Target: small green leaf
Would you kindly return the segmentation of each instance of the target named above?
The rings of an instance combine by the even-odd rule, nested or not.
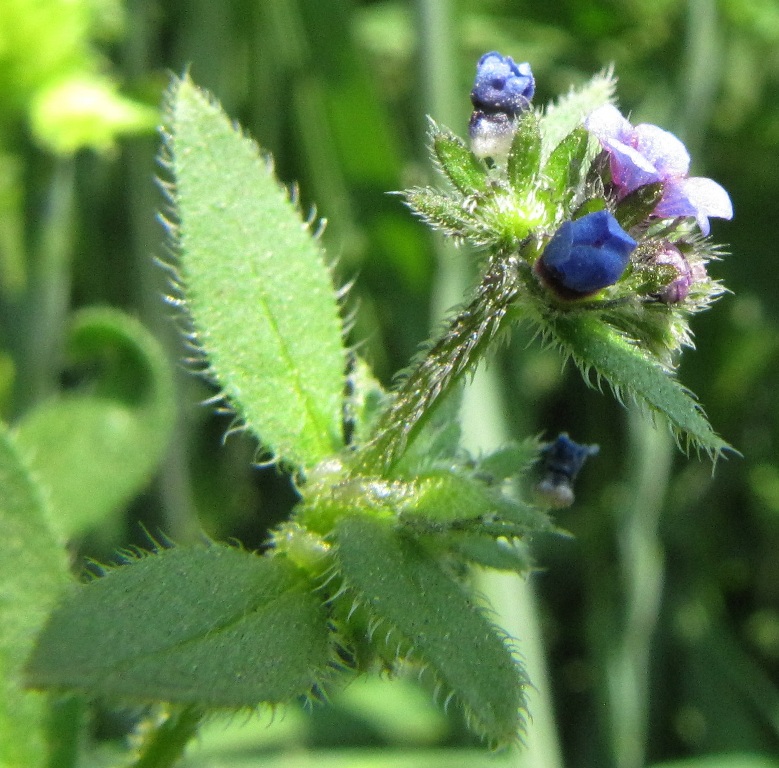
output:
[[[585,374],[593,371],[607,380],[618,396],[633,395],[639,403],[647,405],[650,411],[666,418],[675,435],[685,437],[689,444],[704,450],[715,459],[730,446],[714,432],[699,405],[684,387],[636,345],[603,322],[598,316],[590,312],[571,312],[546,318],[546,323],[552,337],[557,340]]]
[[[573,89],[567,94],[548,106],[541,121],[542,143],[542,157],[547,158],[566,136],[581,125],[586,116],[599,107],[613,102],[616,88],[616,79],[610,69],[598,74],[578,89]]]
[[[519,122],[509,153],[507,163],[507,170],[509,182],[515,191],[522,192],[534,186],[540,169],[541,143],[540,124],[538,115],[533,111],[527,111]]]
[[[43,493],[22,461],[5,428],[0,425],[0,528],[3,538],[3,547],[0,559],[0,683],[0,765],[38,768],[45,765],[46,750],[44,733],[45,701],[38,693],[23,691],[21,681],[22,666],[32,647],[36,635],[58,595],[68,582],[67,557],[64,549],[53,532]]]
[[[232,548],[215,545],[207,548],[182,548],[162,551],[108,572],[106,576],[77,589],[52,615],[27,666],[28,684],[41,688],[73,688],[97,695],[236,708],[286,701],[310,691],[324,676],[331,657],[325,611],[306,578],[285,559],[261,557]]]
[[[567,208],[576,191],[580,185],[583,165],[587,154],[590,136],[588,132],[582,127],[577,127],[562,140],[551,153],[544,167],[544,175],[546,179],[550,201],[557,201],[562,200]]]
[[[395,648],[400,642],[402,651],[428,667],[446,695],[451,694],[461,704],[472,727],[490,743],[505,744],[515,740],[522,725],[522,713],[526,705],[524,690],[529,682],[504,641],[462,587],[453,581],[428,554],[411,540],[401,537],[389,524],[367,516],[342,518],[335,528],[336,554],[348,596],[365,606],[377,624],[372,641]]]
[[[210,371],[247,427],[277,456],[309,468],[340,448],[345,359],[337,298],[320,248],[285,191],[275,179],[269,159],[262,156],[256,145],[237,130],[217,104],[187,78],[176,82],[171,89],[167,119],[169,162],[175,181],[174,201],[178,223],[180,285],[194,326],[194,337],[207,357]]]
[[[414,213],[431,226],[455,237],[464,237],[468,235],[475,223],[473,217],[463,206],[461,202],[430,188],[413,188],[403,193],[407,205]]]
[[[163,350],[153,336],[136,320],[116,310],[101,308],[84,310],[75,315],[70,329],[67,350],[68,364],[77,373],[98,372],[73,391],[46,401],[27,414],[16,426],[18,442],[40,480],[46,484],[56,525],[65,537],[77,535],[123,506],[148,483],[166,449],[174,420],[175,408],[172,374]]]
[[[459,191],[466,195],[485,191],[487,187],[487,177],[486,168],[475,156],[461,138],[447,130],[434,126],[432,131],[433,151],[442,171]]]
[[[645,220],[653,212],[663,195],[663,182],[659,182],[640,186],[620,201],[616,208],[614,215],[621,227],[627,230]]]
[[[443,535],[441,544],[461,557],[473,563],[487,568],[525,573],[532,567],[532,560],[529,547],[524,541],[514,540],[508,540],[478,533],[462,532],[449,532]]]

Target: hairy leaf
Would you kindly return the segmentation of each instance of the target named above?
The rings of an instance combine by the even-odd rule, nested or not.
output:
[[[473,728],[491,743],[504,744],[516,739],[522,724],[527,679],[504,641],[467,594],[412,540],[401,537],[389,524],[368,516],[341,518],[335,529],[336,557],[349,595],[366,608],[377,623],[373,643],[385,643],[393,648],[400,645],[401,654],[411,654],[412,658],[427,666],[441,686],[443,695],[452,695],[461,705]]]
[[[442,130],[434,127],[432,132],[433,146],[435,157],[444,173],[458,190],[464,194],[471,194],[485,191],[487,186],[487,176],[485,167],[459,137],[447,130]]]
[[[616,85],[616,80],[611,71],[605,71],[596,75],[588,82],[577,89],[573,89],[567,94],[548,106],[541,122],[542,142],[542,157],[547,158],[566,136],[579,126],[587,115],[600,106],[613,102]]]
[[[69,364],[73,371],[86,375],[81,387],[43,403],[27,414],[17,425],[17,439],[35,472],[46,485],[57,525],[66,537],[76,535],[125,504],[148,483],[167,446],[175,411],[172,375],[163,350],[151,334],[132,318],[116,310],[103,308],[84,310],[76,314],[71,326],[67,351]]]
[[[269,159],[262,156],[256,145],[234,128],[227,116],[211,98],[186,79],[176,82],[170,92],[167,122],[170,165],[175,181],[174,204],[178,222],[179,268],[181,287],[194,328],[194,338],[207,357],[210,371],[245,424],[274,454],[306,468],[314,465],[341,447],[340,425],[345,363],[338,303],[321,250],[285,191],[275,179]]]
[[[37,688],[75,688],[92,694],[237,708],[285,701],[309,692],[325,673],[331,656],[325,615],[320,602],[312,593],[310,584],[293,565],[281,558],[264,558],[235,549],[217,545],[206,548],[183,548],[162,551],[108,572],[104,577],[79,588],[57,608],[41,636],[27,668],[28,683]]]
[[[534,111],[528,111],[520,121],[513,139],[507,162],[507,171],[508,179],[513,189],[519,193],[524,192],[535,185],[537,176],[540,169],[541,139],[538,116]]]
[[[33,768],[45,765],[44,702],[40,694],[24,691],[21,684],[22,667],[37,633],[58,594],[68,582],[67,559],[63,548],[53,533],[43,493],[24,464],[4,427],[0,427],[0,527],[3,537],[3,549],[0,558],[0,680],[0,765]]]
[[[677,437],[683,437],[696,448],[701,448],[715,458],[730,447],[713,430],[698,404],[686,389],[645,352],[591,314],[570,312],[545,319],[552,335],[585,373],[592,371],[606,379],[618,395],[633,395],[639,403],[649,406],[650,411],[665,417]]]

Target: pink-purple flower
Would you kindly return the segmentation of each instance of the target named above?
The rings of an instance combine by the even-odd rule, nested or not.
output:
[[[662,218],[694,217],[704,235],[710,232],[709,217],[733,218],[732,203],[726,190],[710,178],[689,177],[690,157],[683,143],[671,133],[651,124],[631,125],[613,105],[606,105],[593,111],[585,121],[585,127],[596,136],[609,157],[612,180],[620,198],[647,184],[663,182],[663,195],[652,214]]]

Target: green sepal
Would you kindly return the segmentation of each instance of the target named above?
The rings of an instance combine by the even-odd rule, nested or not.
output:
[[[663,196],[664,186],[662,182],[657,182],[639,187],[624,198],[617,204],[614,215],[620,225],[625,231],[645,221],[654,210]]]
[[[553,150],[544,166],[543,171],[550,201],[562,203],[563,209],[567,213],[571,203],[582,184],[584,173],[584,162],[587,156],[590,138],[590,134],[583,127],[579,126],[569,133]]]
[[[522,574],[528,572],[533,566],[533,562],[527,542],[515,539],[496,538],[492,536],[475,532],[466,532],[450,531],[438,536],[441,545],[459,557],[479,566],[499,570],[510,571]]]
[[[343,600],[367,609],[373,628],[371,640],[379,655],[398,654],[399,659],[409,656],[429,670],[446,700],[453,697],[462,708],[472,728],[491,744],[500,745],[515,741],[523,725],[528,679],[504,640],[460,585],[447,575],[427,551],[411,539],[400,535],[389,523],[365,516],[341,518],[334,531],[334,557],[343,582]]]
[[[441,170],[458,190],[466,195],[484,192],[487,187],[487,168],[473,153],[461,138],[449,131],[433,125],[432,134],[432,144],[434,155]]]
[[[429,187],[409,189],[403,193],[406,204],[413,212],[432,227],[456,238],[467,238],[478,224],[474,218],[463,206],[461,201],[445,195]]]
[[[232,548],[216,546],[168,549],[114,569],[101,578],[75,589],[52,614],[27,665],[27,683],[34,688],[75,689],[96,695],[235,708],[282,702],[310,692],[324,677],[332,657],[326,614],[308,579],[286,559],[261,557]]]
[[[730,448],[712,429],[701,408],[689,391],[667,372],[660,363],[630,339],[608,325],[595,313],[585,311],[564,313],[546,317],[544,321],[549,336],[560,344],[564,352],[571,356],[589,382],[589,371],[594,371],[598,378],[602,377],[611,385],[617,397],[632,396],[641,404],[646,405],[651,413],[656,414],[667,421],[677,439],[695,448],[704,450],[714,459]]]
[[[502,481],[523,474],[537,461],[541,445],[539,440],[535,438],[530,438],[518,443],[510,443],[503,446],[489,454],[479,458],[476,465],[475,472],[478,476],[492,482]]]
[[[507,161],[507,173],[509,182],[516,193],[524,193],[536,185],[540,169],[541,155],[541,142],[540,123],[538,115],[532,110],[525,113],[519,121],[516,132],[513,138]]]

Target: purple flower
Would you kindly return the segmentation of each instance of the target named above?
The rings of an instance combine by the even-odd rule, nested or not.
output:
[[[610,212],[602,210],[585,215],[576,220],[564,222],[551,239],[536,264],[536,271],[544,282],[564,298],[577,298],[589,295],[617,282],[622,275],[637,244],[622,228]]]
[[[689,176],[690,157],[683,143],[671,133],[651,124],[631,125],[613,105],[606,105],[593,111],[585,121],[585,127],[596,136],[609,156],[612,180],[621,198],[640,187],[651,183],[662,182],[664,186],[663,195],[653,214],[663,218],[694,216],[702,232],[705,236],[710,232],[709,217],[732,218],[733,212],[731,201],[726,191],[716,182],[707,178]]]
[[[655,264],[671,266],[676,270],[677,276],[660,291],[657,296],[663,303],[674,304],[683,301],[687,296],[694,281],[693,271],[690,264],[681,252],[672,243],[667,243],[663,249],[655,255],[653,260]]]
[[[502,55],[495,51],[484,54],[478,61],[475,81],[471,96],[471,100],[475,109],[488,113],[503,112],[513,116],[528,108],[534,93],[534,79],[528,62],[516,64],[511,57]]]

